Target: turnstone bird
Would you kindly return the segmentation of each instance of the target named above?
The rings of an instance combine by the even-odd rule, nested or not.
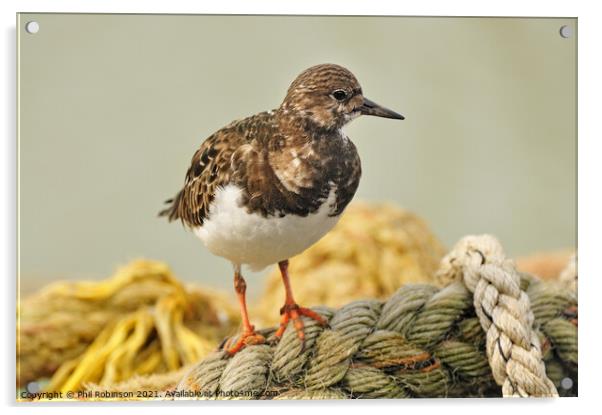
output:
[[[234,284],[241,310],[243,330],[235,344],[224,346],[231,355],[247,345],[262,343],[265,339],[255,331],[248,317],[245,298],[246,284],[241,273],[242,264],[256,271],[275,263],[279,264],[285,290],[285,302],[280,311],[281,321],[275,336],[280,338],[291,319],[302,343],[304,339],[304,328],[301,315],[325,324],[325,320],[314,311],[300,306],[295,302],[288,274],[288,259],[302,252],[316,242],[333,227],[356,192],[361,174],[360,159],[355,146],[341,130],[344,125],[362,114],[404,120],[400,114],[380,106],[364,97],[359,82],[349,70],[335,64],[321,64],[305,70],[291,84],[281,105],[276,109],[233,122],[207,138],[193,156],[183,187],[160,214],[171,221],[179,219],[198,236],[212,253],[228,259],[234,266]]]

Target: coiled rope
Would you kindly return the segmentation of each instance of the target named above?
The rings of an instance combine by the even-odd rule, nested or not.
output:
[[[385,398],[495,396],[558,396],[557,388],[566,377],[572,380],[572,386],[561,390],[563,395],[576,395],[577,353],[577,304],[575,294],[565,289],[518,274],[494,237],[484,235],[466,237],[445,257],[436,277],[450,284],[441,289],[427,285],[405,285],[385,302],[373,300],[355,301],[337,310],[321,307],[313,308],[329,321],[329,328],[323,328],[307,318],[304,348],[290,325],[279,342],[273,341],[274,328],[260,331],[268,338],[268,344],[249,346],[231,358],[223,350],[212,353],[191,370],[180,382],[174,396],[183,398],[290,399]]]
[[[195,362],[209,353],[215,346],[238,322],[237,310],[219,294],[203,289],[187,287],[177,280],[167,265],[161,262],[148,260],[135,260],[117,270],[112,277],[99,281],[57,282],[24,300],[18,307],[17,353],[17,384],[24,387],[30,382],[50,376],[50,381],[45,387],[46,391],[74,391],[83,389],[85,383],[93,382],[106,386],[128,379],[135,375],[146,375],[171,371]]]

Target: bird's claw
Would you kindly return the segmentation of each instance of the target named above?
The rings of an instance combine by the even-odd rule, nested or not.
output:
[[[328,324],[327,320],[325,319],[316,312],[308,308],[301,307],[295,303],[289,303],[291,304],[286,304],[280,309],[280,313],[282,316],[279,328],[274,335],[278,338],[281,338],[285,331],[289,321],[292,320],[294,328],[295,328],[297,335],[301,342],[301,351],[303,351],[305,346],[304,341],[305,339],[304,324],[301,317],[305,316],[316,321],[323,326],[327,326]]]
[[[251,330],[245,330],[238,338],[235,344],[230,347],[233,338],[230,338],[224,342],[222,347],[230,356],[234,355],[246,346],[249,345],[254,345],[261,344],[265,343],[265,337],[254,330],[253,326],[251,326]]]

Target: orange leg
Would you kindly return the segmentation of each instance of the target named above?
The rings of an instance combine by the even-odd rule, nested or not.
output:
[[[301,316],[305,316],[315,320],[322,325],[326,325],[327,321],[317,313],[310,309],[299,306],[294,299],[288,273],[288,268],[289,262],[287,260],[279,262],[279,266],[285,289],[286,297],[284,306],[281,308],[280,313],[282,316],[279,328],[275,334],[276,337],[281,337],[285,330],[289,321],[292,320],[299,339],[303,342],[305,338],[304,325]]]
[[[234,285],[241,311],[243,330],[236,343],[231,347],[229,347],[229,341],[224,347],[230,355],[234,355],[245,346],[251,344],[262,344],[266,339],[261,335],[256,333],[253,325],[251,325],[249,320],[246,303],[246,283],[240,272],[240,266],[235,267]]]

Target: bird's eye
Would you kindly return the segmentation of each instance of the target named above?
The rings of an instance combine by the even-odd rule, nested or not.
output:
[[[332,95],[336,100],[341,101],[342,101],[347,98],[347,93],[343,90],[335,90],[332,94]]]

